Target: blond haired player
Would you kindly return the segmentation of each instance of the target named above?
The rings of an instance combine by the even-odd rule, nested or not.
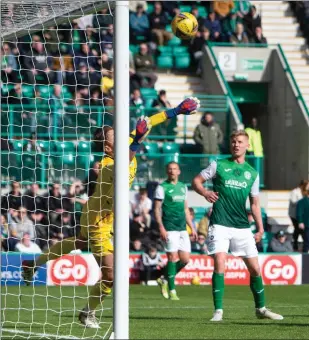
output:
[[[66,239],[52,246],[49,251],[41,255],[34,261],[23,261],[22,265],[23,275],[26,284],[30,284],[33,278],[34,273],[40,265],[41,266],[50,260],[58,258],[76,249],[84,249],[89,242],[92,251],[102,271],[102,278],[96,285],[91,288],[89,297],[85,306],[79,315],[79,319],[86,327],[93,328],[99,328],[99,324],[95,316],[95,308],[102,302],[105,296],[110,294],[113,283],[113,203],[114,188],[113,184],[114,168],[114,129],[106,126],[97,130],[94,136],[94,143],[97,151],[105,153],[100,165],[100,169],[94,193],[83,208],[81,219],[81,231],[79,237]],[[150,131],[151,127],[173,118],[180,114],[194,114],[199,107],[199,101],[195,98],[188,98],[175,108],[156,114],[150,117],[142,117],[137,121],[136,130],[131,133],[130,138],[130,176],[129,181],[131,186],[136,175],[137,163],[135,156],[141,144]]]
[[[232,157],[228,159],[220,159],[212,163],[193,179],[192,185],[194,190],[205,198],[208,202],[213,203],[213,207],[206,241],[208,252],[214,259],[214,271],[212,279],[212,291],[215,311],[213,317],[210,321],[223,321],[224,276],[226,257],[229,249],[234,256],[242,257],[250,274],[250,286],[255,302],[255,313],[258,318],[277,320],[283,320],[282,316],[272,312],[265,307],[264,287],[259,264],[256,243],[260,241],[264,232],[259,201],[259,174],[245,160],[246,152],[249,146],[249,136],[244,130],[233,132],[230,138],[230,146]],[[249,196],[251,209],[257,228],[257,232],[253,237],[247,217],[246,202]],[[203,184],[212,178],[214,191],[207,191]]]

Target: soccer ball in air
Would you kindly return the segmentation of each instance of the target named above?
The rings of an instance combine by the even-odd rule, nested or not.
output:
[[[194,285],[200,285],[200,277],[196,275],[196,276],[193,277],[191,281],[191,284]]]
[[[172,21],[171,25],[174,35],[181,39],[185,39],[184,40],[193,38],[196,34],[198,30],[198,23],[196,17],[190,13],[186,12],[185,12],[177,14]]]

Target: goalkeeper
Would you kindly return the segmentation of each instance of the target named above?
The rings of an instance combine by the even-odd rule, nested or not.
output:
[[[56,259],[76,249],[86,249],[89,242],[93,254],[102,272],[102,277],[96,285],[91,288],[87,303],[79,315],[79,319],[86,327],[93,328],[99,328],[99,324],[95,317],[95,308],[102,302],[105,296],[110,294],[113,283],[113,202],[114,189],[113,185],[114,167],[114,129],[105,125],[103,128],[96,131],[94,137],[94,143],[96,150],[105,154],[100,165],[100,169],[94,194],[90,198],[83,208],[81,219],[81,231],[79,236],[66,239],[54,245],[46,252],[42,254],[34,261],[25,260],[22,264],[23,277],[26,284],[30,284],[36,270],[50,260]],[[150,117],[141,117],[136,124],[136,130],[131,133],[130,138],[130,168],[129,183],[131,187],[136,175],[137,163],[135,156],[141,144],[150,131],[152,127],[157,125],[180,114],[190,115],[196,112],[199,107],[199,101],[195,98],[188,98],[175,108],[162,112],[156,114]]]

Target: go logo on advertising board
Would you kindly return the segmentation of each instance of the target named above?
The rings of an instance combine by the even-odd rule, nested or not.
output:
[[[267,257],[262,266],[262,271],[263,279],[265,284],[278,284],[287,285],[296,284],[299,276],[299,270],[298,265],[294,258],[290,256],[284,256],[271,256]]]
[[[89,271],[88,265],[87,261],[81,256],[77,255],[74,256],[66,255],[56,260],[54,260],[50,268],[50,277],[53,284],[58,285],[84,285],[87,283]]]

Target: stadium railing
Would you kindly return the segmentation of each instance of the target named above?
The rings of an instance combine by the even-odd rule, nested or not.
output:
[[[62,151],[54,151],[62,147],[61,145],[56,147],[53,141],[44,141],[41,152],[34,152],[22,151],[22,145],[19,145],[20,150],[4,151],[1,152],[1,186],[7,186],[11,181],[16,180],[25,185],[35,182],[39,184],[42,188],[46,188],[51,182],[60,181],[65,185],[70,185],[76,178],[84,180],[89,169],[95,161],[99,161],[102,157],[102,153],[91,153],[89,148],[90,144],[87,148],[88,152],[78,151],[82,148],[72,142],[67,148],[64,144]],[[177,161],[180,165],[182,171],[179,179],[184,182],[189,186],[194,175],[198,173],[203,169],[212,161],[219,158],[227,158],[231,155],[182,154],[175,152],[169,152],[166,148],[164,153],[143,153],[137,154],[138,165],[136,180],[134,184],[138,186],[145,186],[148,181],[162,181],[166,177],[164,165],[171,161]],[[260,173],[260,186],[264,188],[263,163],[264,159],[260,157],[247,156],[247,161]]]

